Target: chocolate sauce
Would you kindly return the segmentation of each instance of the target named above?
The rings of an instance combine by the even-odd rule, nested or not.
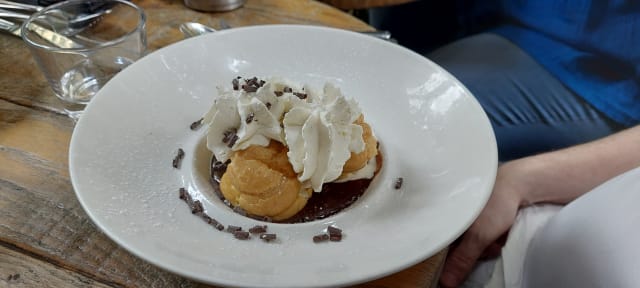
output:
[[[363,195],[371,183],[372,179],[361,179],[338,183],[324,183],[321,193],[313,193],[304,208],[292,217],[276,222],[285,223],[299,223],[308,222],[325,218],[335,214],[350,206]],[[225,200],[219,186],[219,182],[226,170],[228,163],[224,164],[218,161],[213,157],[211,164],[211,182],[216,193],[221,200],[230,207],[233,208],[232,204]],[[246,216],[256,219],[271,222],[270,220],[263,217],[247,214]],[[378,171],[381,166],[382,158],[378,153],[377,159]]]

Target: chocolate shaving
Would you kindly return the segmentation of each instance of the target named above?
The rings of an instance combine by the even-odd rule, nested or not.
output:
[[[226,144],[229,148],[233,147],[233,146],[238,139],[239,138],[236,133],[237,133],[237,130],[235,128],[231,128],[223,133],[223,137],[222,142]]]
[[[199,200],[193,201],[191,196],[185,188],[179,188],[179,198],[185,201],[191,210],[192,214],[196,214],[200,216],[203,220],[212,226],[216,229],[220,231],[224,231],[224,226],[215,219],[204,213],[204,209],[201,202]]]
[[[179,193],[180,191],[180,199],[184,200],[184,202],[188,205],[191,210],[193,210],[193,200],[191,196],[186,190],[185,188],[180,188]]]
[[[258,88],[258,87],[246,85],[243,85],[242,88],[244,90],[248,93],[252,92],[256,92]]]
[[[250,112],[247,117],[245,121],[246,123],[247,124],[251,124],[249,123],[253,122],[255,116],[253,112]]]
[[[235,231],[234,233],[233,231],[233,236],[237,239],[242,240],[246,240],[250,238],[249,232],[245,231]]]
[[[342,230],[334,226],[328,226],[327,229],[327,233],[329,237],[329,241],[336,242],[341,241],[342,237]]]
[[[177,152],[177,154],[174,158],[172,162],[172,166],[177,169],[179,169],[180,166],[185,154],[183,150],[180,147]]]
[[[203,118],[200,118],[200,119],[194,122],[190,125],[190,129],[194,131],[201,127],[203,120]]]
[[[247,230],[252,234],[256,234],[265,233],[267,230],[267,226],[265,225],[257,225]]]
[[[216,229],[220,231],[224,230],[224,226],[215,219],[204,213],[202,213],[201,216],[202,219],[206,222],[212,226]]]
[[[220,161],[216,161],[212,166],[212,170],[221,174],[222,174],[226,171],[227,167],[228,164]]]
[[[257,79],[257,77],[254,77],[250,79],[245,79],[245,83],[247,84],[242,85],[242,89],[246,91],[247,92],[256,92],[264,83],[261,84],[260,80]]]
[[[313,236],[313,242],[316,243],[324,242],[328,240],[329,240],[330,236],[326,234],[321,234]]]
[[[284,93],[285,92],[279,91],[274,91],[274,94],[278,97],[282,96]]]
[[[239,90],[239,81],[240,77],[236,78],[235,78],[232,80],[233,90]]]
[[[186,201],[186,202],[190,202],[191,198],[186,189],[184,188],[180,188],[179,191],[179,198]]]
[[[269,234],[262,234],[260,235],[260,239],[265,240],[263,241],[269,242],[276,239],[276,234],[271,233]]]
[[[306,93],[294,92],[293,94],[298,97],[298,98],[303,100],[307,98],[307,94]]]
[[[196,214],[201,213],[205,210],[204,209],[201,202],[199,200],[195,200],[197,201],[194,201],[192,207],[191,205],[191,210],[192,214]]]
[[[237,135],[234,135],[232,139],[231,140],[228,145],[230,149],[232,146],[233,148],[233,146],[239,138]]]
[[[272,105],[270,102],[266,102],[265,104],[268,110],[269,109],[270,109]]]
[[[232,225],[228,225],[227,228],[227,232],[229,232],[234,233],[238,231],[242,231],[242,227]]]
[[[398,177],[400,178],[397,178],[394,184],[394,188],[396,189],[400,189],[402,186],[403,182],[403,178],[402,177]]]
[[[288,87],[284,87],[283,91],[286,93],[289,93],[293,92],[292,88]]]
[[[327,234],[328,232],[329,236],[340,235],[342,234],[342,230],[336,227],[332,226],[328,226],[327,229]]]
[[[180,188],[179,191],[179,198],[185,201],[191,210],[192,214],[202,213],[204,210],[202,204],[199,200],[193,201],[192,197],[191,196],[185,188]]]

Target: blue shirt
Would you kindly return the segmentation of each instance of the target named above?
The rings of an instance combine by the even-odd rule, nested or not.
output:
[[[494,32],[510,40],[525,51],[576,94],[615,121],[625,125],[634,125],[640,122],[640,0],[503,0],[502,11],[510,23],[496,28]]]

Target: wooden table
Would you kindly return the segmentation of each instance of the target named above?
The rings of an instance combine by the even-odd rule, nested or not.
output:
[[[165,271],[147,263],[124,250],[99,231],[79,205],[70,183],[68,167],[68,149],[74,123],[61,113],[62,107],[37,68],[26,47],[20,39],[6,34],[0,34],[0,287],[210,287]],[[249,0],[243,8],[230,12],[217,14],[196,12],[185,8],[179,0],[140,0],[135,2],[144,8],[148,17],[148,40],[150,49],[154,50],[183,39],[177,27],[181,22],[196,21],[217,27],[221,18],[233,26],[285,23],[321,25],[357,30],[372,30],[368,25],[328,5],[309,0]],[[360,285],[360,287],[433,287],[445,255],[443,251],[431,258],[405,270],[378,280]]]
[[[360,9],[365,9],[370,8],[390,6],[403,4],[416,1],[418,0],[321,0],[321,1],[343,10]]]

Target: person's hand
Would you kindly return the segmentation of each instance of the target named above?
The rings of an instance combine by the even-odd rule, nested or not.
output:
[[[466,232],[461,236],[459,244],[453,245],[445,263],[440,280],[441,287],[457,287],[464,281],[473,268],[477,260],[484,257],[497,256],[503,244],[497,242],[501,236],[506,234],[514,222],[523,198],[519,195],[524,195],[528,183],[524,169],[526,164],[519,160],[503,164],[499,167],[492,195],[479,216]]]

